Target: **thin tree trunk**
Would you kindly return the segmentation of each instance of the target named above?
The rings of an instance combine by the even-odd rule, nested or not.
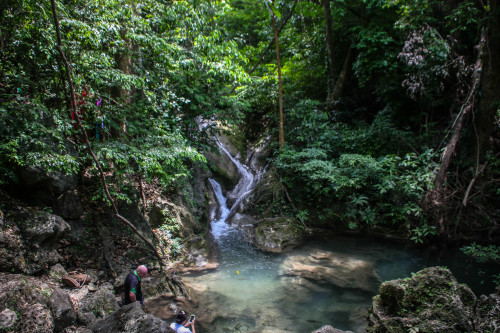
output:
[[[333,109],[334,100],[333,95],[335,83],[334,55],[333,35],[332,28],[332,23],[330,7],[330,0],[323,0],[322,2],[325,16],[326,34],[327,58],[328,62],[327,71],[328,71],[327,78],[327,106],[328,110]]]
[[[283,114],[282,91],[281,69],[280,60],[279,50],[278,31],[276,26],[276,22],[274,12],[271,11],[271,16],[274,34],[277,64],[278,70],[279,97],[279,147],[282,148],[284,147],[284,128],[283,124],[284,120]]]
[[[262,51],[257,62],[254,65],[247,73],[247,74],[251,74],[256,70],[258,66],[264,59],[266,55],[269,51],[275,42],[274,41],[274,37],[268,44],[266,48]],[[278,37],[281,32],[291,17],[297,4],[298,0],[295,0],[290,11],[278,29]],[[234,93],[235,90],[238,85],[239,84],[234,84],[230,92],[228,93],[230,94]]]
[[[115,202],[109,191],[106,179],[101,165],[93,151],[87,134],[79,118],[74,93],[74,88],[69,64],[62,49],[62,43],[56,7],[55,0],[51,0],[55,26],[57,35],[57,48],[65,66],[71,99],[71,106],[77,122],[77,124],[82,134],[86,147],[94,162],[99,172],[102,184],[108,200],[111,204],[115,213],[115,216],[124,224],[133,230],[152,250],[163,265],[166,265],[162,256],[158,252],[155,246],[143,235],[138,230],[131,222],[119,214],[119,212]]]
[[[484,50],[483,60],[484,66],[481,83],[481,96],[479,102],[479,109],[475,117],[475,122],[478,133],[478,142],[479,150],[478,154],[481,160],[484,158],[486,151],[490,145],[490,138],[494,131],[496,114],[500,104],[500,96],[499,92],[500,86],[500,5],[499,0],[489,0],[490,13],[489,20],[486,30],[486,40],[487,46]]]

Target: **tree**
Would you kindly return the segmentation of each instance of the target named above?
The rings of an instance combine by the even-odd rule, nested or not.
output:
[[[274,0],[270,6],[268,3],[273,28],[275,45],[277,66],[278,72],[279,97],[279,144],[280,148],[284,148],[284,129],[283,120],[284,122],[283,115],[283,94],[282,90],[281,69],[280,56],[279,52],[279,48],[278,29],[277,31],[275,16],[281,16],[280,14],[276,15],[278,13],[274,7]]]

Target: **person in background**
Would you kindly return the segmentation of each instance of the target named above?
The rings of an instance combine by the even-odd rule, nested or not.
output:
[[[195,333],[195,321],[194,317],[192,321],[188,321],[188,319],[185,311],[181,311],[177,314],[176,321],[170,325],[170,329],[171,327],[175,332],[184,333]],[[191,326],[191,330],[187,327],[187,326]]]
[[[124,284],[124,299],[125,297],[124,305],[129,304],[135,302],[140,302],[141,305],[144,306],[144,299],[142,294],[141,285],[141,279],[147,276],[148,270],[146,266],[140,264],[137,269],[129,273],[126,278]]]

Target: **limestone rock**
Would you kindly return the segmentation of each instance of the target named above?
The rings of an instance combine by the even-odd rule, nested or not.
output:
[[[0,232],[0,269],[4,271],[10,271],[13,269],[29,275],[40,272],[55,264],[61,259],[56,249],[57,245],[57,241],[69,232],[71,228],[61,217],[36,209],[24,207],[16,207],[16,209],[10,211],[5,223],[8,224],[9,228],[3,228]]]
[[[49,306],[54,322],[55,330],[60,331],[73,324],[76,318],[76,314],[70,299],[68,293],[60,289],[54,291],[50,297],[49,302]]]
[[[81,202],[76,190],[71,189],[65,192],[60,196],[56,199],[55,208],[55,212],[63,218],[66,219],[77,219],[81,218],[84,212]]]
[[[85,325],[88,325],[100,318],[102,318],[118,310],[119,306],[115,296],[107,286],[101,286],[95,293],[88,295],[82,299],[79,305],[78,316],[78,321]]]
[[[333,285],[343,288],[348,288],[359,289],[371,292],[376,291],[379,283],[379,279],[371,262],[364,260],[352,258],[344,254],[327,251],[317,251],[308,255],[291,255],[284,261],[280,269],[280,274],[287,276],[296,276],[319,282]]]
[[[67,275],[67,273],[65,269],[62,265],[58,263],[50,268],[49,275],[52,279],[58,282],[60,282],[60,281],[62,277]]]
[[[492,294],[488,296],[482,295],[480,298],[476,307],[477,314],[476,325],[476,330],[482,332],[500,332],[500,295],[496,294]]]
[[[13,311],[9,309],[4,309],[0,314],[0,331],[5,330],[12,328],[17,320],[17,314]]]
[[[52,333],[55,327],[54,322],[49,309],[44,305],[39,303],[35,303],[37,304],[28,305],[25,309],[21,314],[22,319],[16,327],[16,332],[23,333],[30,333],[34,332],[41,333]]]
[[[299,223],[296,219],[290,218],[267,218],[260,221],[260,222],[253,232],[253,240],[255,246],[263,250],[271,252],[280,253],[301,243],[305,237],[309,232],[307,229],[299,227]]]
[[[500,303],[498,299],[493,297],[483,299],[478,302],[476,296],[467,286],[458,283],[449,270],[441,267],[431,267],[418,272],[410,279],[400,279],[383,283],[380,288],[379,294],[373,298],[373,303],[369,313],[369,325],[366,331],[379,333],[392,332],[405,332],[418,329],[419,332],[469,332],[476,331],[481,324],[485,328],[492,328],[497,325],[499,316]],[[484,312],[481,312],[481,304],[484,304]],[[475,312],[476,306],[480,311]]]
[[[136,332],[147,333],[168,332],[169,326],[166,322],[150,314],[146,314],[139,303],[136,302],[125,306],[103,319],[99,320],[92,324],[89,328],[95,333],[122,332]]]
[[[21,185],[27,189],[25,190],[33,189],[40,191],[43,189],[48,192],[59,194],[76,187],[77,183],[77,175],[68,175],[62,172],[54,172],[48,173],[41,168],[28,166],[21,168],[19,175]]]

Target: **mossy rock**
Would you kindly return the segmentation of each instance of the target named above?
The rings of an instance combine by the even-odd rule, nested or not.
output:
[[[379,333],[392,332],[408,332],[412,330],[420,332],[473,332],[477,319],[475,308],[476,308],[477,298],[467,285],[459,284],[448,269],[440,267],[430,267],[416,273],[412,278],[396,280],[385,282],[380,286],[379,295],[373,298],[373,303],[369,313],[369,325],[366,331]]]
[[[253,231],[253,235],[254,245],[263,250],[271,252],[280,253],[286,250],[294,247],[300,244],[306,236],[310,234],[310,230],[303,226],[297,219],[289,217],[281,217],[277,218],[268,218],[261,220]]]

